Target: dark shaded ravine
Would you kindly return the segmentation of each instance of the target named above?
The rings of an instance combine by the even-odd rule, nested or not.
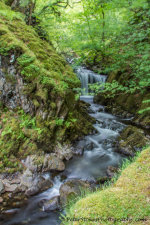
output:
[[[75,150],[84,150],[83,155],[81,156],[74,156],[71,160],[66,163],[66,168],[64,172],[56,176],[53,180],[54,184],[52,188],[40,194],[29,199],[26,205],[20,209],[16,209],[16,214],[1,224],[6,225],[12,225],[16,224],[19,225],[23,224],[40,225],[56,225],[61,223],[59,219],[60,212],[45,212],[43,208],[40,203],[42,199],[50,199],[55,196],[59,196],[59,189],[62,183],[66,182],[69,179],[75,178],[85,180],[94,181],[99,178],[106,176],[108,166],[119,166],[124,158],[119,153],[115,152],[115,147],[114,143],[117,137],[122,130],[125,126],[118,118],[110,114],[106,113],[104,107],[93,103],[93,97],[88,95],[88,87],[87,85],[90,81],[91,83],[98,82],[104,82],[106,78],[103,76],[97,75],[91,71],[87,70],[81,67],[78,71],[78,75],[82,83],[82,87],[86,89],[84,96],[81,96],[81,100],[86,102],[90,104],[89,114],[96,119],[96,123],[94,126],[96,130],[95,134],[89,135],[77,143],[76,142]],[[48,173],[44,175],[48,178],[46,179],[51,179],[52,174]],[[63,180],[62,178],[67,177]]]

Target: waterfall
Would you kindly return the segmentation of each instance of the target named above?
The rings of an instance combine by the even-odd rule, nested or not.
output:
[[[82,67],[79,67],[76,72],[77,72],[77,75],[81,82],[82,94],[82,95],[86,95],[90,92],[89,89],[89,84],[99,83],[100,84],[105,83],[107,76],[103,75],[101,75],[97,74],[92,71],[89,70]]]

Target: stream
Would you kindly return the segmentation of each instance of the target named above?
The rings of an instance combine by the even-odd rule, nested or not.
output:
[[[106,79],[106,76],[98,75],[91,71],[81,67],[77,71],[78,76],[81,81],[83,90],[82,95],[80,99],[90,104],[89,114],[96,119],[96,123],[94,125],[96,132],[92,134],[85,137],[76,144],[75,149],[85,149],[82,156],[77,155],[73,157],[70,161],[66,162],[66,167],[65,171],[56,176],[53,180],[53,187],[44,192],[40,194],[30,198],[25,206],[17,210],[15,215],[9,218],[2,225],[19,225],[23,224],[30,225],[58,225],[62,222],[59,219],[60,215],[60,211],[50,212],[45,212],[39,204],[41,200],[46,199],[48,200],[55,196],[58,196],[60,187],[63,183],[70,179],[80,179],[84,180],[93,181],[101,177],[105,177],[107,174],[107,170],[108,166],[116,166],[120,165],[123,159],[123,156],[115,152],[115,147],[114,142],[119,134],[126,125],[121,122],[119,118],[105,112],[105,108],[104,107],[93,102],[93,96],[88,95],[88,84],[97,82],[104,83]],[[50,172],[44,175],[47,176],[47,179],[51,179],[52,175]],[[65,180],[61,179],[65,175]]]

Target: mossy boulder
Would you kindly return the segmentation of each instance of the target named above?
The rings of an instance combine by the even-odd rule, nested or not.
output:
[[[143,130],[131,125],[129,126],[128,126],[123,130],[118,139],[119,144],[118,145],[117,151],[121,153],[129,156],[133,156],[135,155],[137,151],[141,151],[143,147],[148,145],[149,143],[150,145],[150,136],[146,136]]]
[[[66,206],[67,202],[76,196],[79,195],[81,195],[82,191],[85,190],[83,191],[90,189],[90,184],[87,182],[81,180],[73,179],[75,180],[70,180],[61,185],[60,190],[60,199],[61,205]]]

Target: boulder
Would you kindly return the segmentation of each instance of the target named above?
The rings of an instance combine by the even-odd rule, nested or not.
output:
[[[39,176],[34,178],[32,183],[30,187],[28,188],[27,189],[25,193],[27,196],[32,196],[37,194],[43,191],[45,191],[53,186],[53,185],[52,181],[44,178],[45,177]]]
[[[71,198],[75,197],[77,195],[81,195],[82,191],[82,190],[89,189],[90,189],[90,184],[87,182],[81,180],[73,179],[74,180],[70,180],[61,185],[60,190],[60,202],[62,206],[65,206]]]
[[[18,186],[19,185],[15,184],[6,183],[5,186],[5,191],[8,192],[13,192],[14,193],[18,192],[19,188],[18,190]]]
[[[60,197],[58,196],[56,196],[51,199],[45,202],[44,202],[42,207],[44,211],[48,212],[58,210],[60,209]]]
[[[26,169],[21,177],[20,187],[21,191],[25,191],[26,189],[31,187],[33,184],[33,180],[34,180],[32,172],[28,169],[27,170]]]
[[[72,153],[68,151],[65,156],[65,153],[64,156],[60,154],[64,154],[59,152],[59,156],[57,151],[57,153],[46,154],[41,156],[32,155],[27,157],[25,161],[24,160],[24,165],[32,172],[47,172],[52,170],[59,171],[63,171],[65,169],[65,165],[63,161],[63,158],[70,159],[71,156],[72,158]]]
[[[60,145],[56,147],[55,152],[57,155],[59,159],[64,160],[64,159],[68,161],[69,160],[73,157],[73,153],[71,147],[67,145],[63,146]]]
[[[115,174],[116,172],[117,174],[118,168],[111,166],[110,165],[107,169],[107,174],[109,178],[112,178]]]
[[[142,150],[143,146],[150,144],[150,139],[147,137],[146,136],[143,130],[138,128],[134,126],[129,125],[123,130],[118,139],[118,142],[117,147],[118,147],[116,151],[125,155],[130,156],[134,156],[136,152]]]
[[[43,170],[46,171],[44,172],[53,170],[58,171],[64,171],[65,169],[65,165],[63,161],[56,156],[56,154],[52,153],[51,154],[47,154],[44,159],[43,168]]]

